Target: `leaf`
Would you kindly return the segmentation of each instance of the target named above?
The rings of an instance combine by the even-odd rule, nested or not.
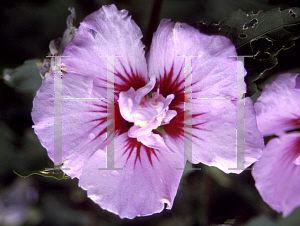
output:
[[[9,68],[4,69],[3,74],[3,78],[5,83],[9,86],[13,88],[18,92],[25,92],[34,93],[34,95],[41,85],[42,83],[42,79],[39,73],[39,69],[37,65],[37,63],[41,61],[37,59],[32,59],[24,62],[24,64],[23,64],[18,67],[14,69],[7,69]]]
[[[281,11],[277,8],[266,12],[260,11],[256,14],[252,12],[246,13],[239,9],[217,24],[214,24],[208,27],[202,22],[199,22],[193,25],[204,33],[211,35],[222,35],[228,37],[236,47],[238,55],[249,55],[254,56],[253,58],[249,57],[245,58],[245,67],[247,71],[247,76],[244,78],[247,85],[247,92],[246,96],[250,96],[254,95],[257,89],[255,82],[261,75],[265,71],[275,67],[278,63],[276,56],[282,49],[286,50],[295,45],[295,41],[300,35],[300,9],[295,7]]]
[[[13,170],[14,173],[19,176],[25,178],[34,174],[35,174],[46,177],[52,177],[59,180],[64,179],[70,179],[71,177],[65,175],[65,173],[59,170],[54,170],[50,171],[44,170],[39,170],[24,172],[17,172]]]
[[[72,178],[68,176],[58,167],[53,167],[54,165],[52,161],[50,160],[49,159],[47,166],[44,170],[38,170],[23,172],[17,172],[14,170],[12,171],[16,174],[21,177],[23,177],[25,178],[34,174],[35,174],[46,177],[52,177],[59,180],[65,179],[69,179]]]

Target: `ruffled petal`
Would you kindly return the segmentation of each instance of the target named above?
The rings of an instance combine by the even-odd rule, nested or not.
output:
[[[133,118],[137,119],[135,120],[144,121],[151,121],[157,117],[158,115],[158,114],[155,108],[151,108],[147,107],[149,108],[144,108],[138,109],[132,113]]]
[[[162,20],[161,24],[154,35],[150,50],[147,57],[149,74],[157,74],[158,86],[163,97],[173,93],[175,96],[169,107],[170,110],[177,110],[177,115],[166,125],[162,126],[166,133],[164,136],[166,143],[170,148],[183,154],[185,148],[185,154],[188,160],[193,163],[197,163],[201,162],[208,165],[217,167],[227,173],[238,173],[243,170],[229,170],[229,168],[237,168],[237,156],[236,149],[237,139],[236,135],[237,117],[237,102],[242,97],[237,97],[237,64],[242,62],[237,62],[236,58],[230,57],[228,55],[236,55],[236,51],[230,40],[222,36],[209,36],[202,34],[196,29],[184,23],[174,23],[169,20]],[[244,109],[245,115],[245,134],[246,138],[245,147],[245,168],[260,157],[262,148],[264,147],[262,136],[256,126],[256,121],[252,101],[246,97]],[[185,78],[191,75],[184,75],[185,69],[185,61],[183,56],[192,56],[192,79],[191,85],[192,93],[192,132],[189,134],[184,134],[184,124],[189,125],[184,119],[185,108],[184,102],[189,103],[191,101],[185,99]],[[183,142],[186,136],[187,141]]]
[[[135,102],[134,99],[136,95],[136,93],[133,88],[131,88],[126,92],[122,92],[120,93],[118,102],[120,110],[120,113],[125,120],[131,122],[135,121],[133,120],[135,119],[131,116],[132,110],[137,108],[138,107],[138,103]]]
[[[143,121],[150,121],[157,117],[164,112],[168,110],[168,107],[174,98],[174,95],[169,95],[165,98],[160,95],[158,96],[162,97],[157,99],[159,100],[157,100],[153,98],[150,99],[145,101],[141,104],[142,108],[137,110],[133,112],[132,116],[136,119]]]
[[[149,83],[148,83],[144,86],[140,88],[136,91],[136,98],[139,100],[143,99],[141,98],[143,97],[150,92],[153,88],[155,84],[155,77],[151,76],[150,79]]]
[[[297,74],[288,73],[279,75],[271,84],[266,84],[260,96],[255,104],[255,109],[257,116],[257,121],[258,127],[264,136],[281,133],[282,131],[295,129],[300,127],[300,89],[295,89]]]
[[[295,164],[295,160],[299,157],[300,151],[300,133],[291,133],[287,134],[283,134],[280,138],[276,138],[269,141],[266,147],[263,151],[263,154],[259,161],[254,164],[254,170],[251,172],[255,180],[255,184],[263,200],[278,212],[283,212],[283,216],[285,217],[291,213],[293,209],[300,205],[300,166]]]
[[[146,146],[151,148],[160,150],[162,152],[175,152],[171,150],[170,150],[165,143],[165,142],[162,137],[158,134],[151,133],[150,136],[148,136],[138,137],[137,140],[144,144]]]
[[[140,28],[136,24],[128,15],[128,11],[124,10],[119,11],[114,4],[108,6],[104,6],[97,11],[87,16],[81,24],[76,32],[74,37],[64,50],[63,55],[68,57],[63,57],[62,62],[68,73],[75,73],[83,76],[96,78],[101,80],[103,88],[107,86],[107,56],[115,56],[114,61],[114,74],[115,92],[127,91],[131,86],[136,90],[145,85],[148,81],[146,60],[145,57],[144,46],[141,41],[142,35]],[[112,78],[108,79],[111,83]]]
[[[166,114],[162,122],[162,125],[167,124],[177,115],[177,112],[174,110],[168,110],[166,113]]]
[[[178,154],[151,149],[138,142],[132,143],[132,139],[128,138],[127,134],[123,134],[115,139],[115,168],[123,168],[123,170],[98,170],[98,168],[106,168],[106,153],[99,149],[85,164],[82,175],[79,180],[79,184],[82,188],[86,189],[89,197],[103,208],[118,215],[122,218],[133,218],[137,216],[145,216],[160,212],[164,209],[164,202],[169,210],[172,206],[182,174],[182,170],[176,170],[176,168],[183,167],[183,162]]]
[[[93,79],[73,74],[67,74],[62,76],[62,98],[69,98],[62,100],[62,124],[56,126],[62,126],[62,150],[55,150],[62,153],[62,161],[67,164],[63,167],[71,169],[65,171],[70,177],[79,177],[85,160],[89,158],[97,149],[105,147],[107,134],[106,129],[106,123],[114,123],[111,121],[106,122],[106,112],[107,105],[106,100],[100,99],[106,97],[106,90],[98,87],[100,86],[98,81]],[[49,157],[54,161],[54,103],[55,98],[54,87],[54,78],[53,74],[48,74],[44,80],[42,85],[38,91],[33,103],[32,118],[34,123],[33,127],[41,143],[47,150]],[[99,98],[95,101],[84,101],[83,98]]]
[[[148,136],[152,133],[151,132],[155,126],[156,122],[154,121],[150,122],[147,126],[141,128],[138,126],[133,126],[129,129],[128,134],[129,137],[135,138],[144,136]]]
[[[192,106],[193,110],[199,112],[197,116],[192,118],[192,134],[184,134],[183,121],[180,125],[175,118],[175,123],[170,122],[169,126],[163,126],[166,132],[164,135],[164,139],[168,147],[181,153],[185,155],[189,161],[195,164],[200,162],[210,166],[214,166],[217,167],[226,173],[239,173],[243,171],[242,169],[235,169],[237,166],[237,139],[236,135],[237,117],[236,101],[194,101]],[[245,142],[244,166],[245,168],[249,166],[254,162],[258,160],[261,155],[264,144],[262,135],[257,128],[255,115],[251,98],[245,98],[245,119],[244,123],[245,129]],[[179,117],[185,113],[182,111],[177,111]],[[183,146],[185,142],[187,146]],[[191,137],[192,141],[188,138]]]
[[[119,102],[120,112],[121,114],[124,119],[130,122],[133,122],[134,120],[132,113],[136,111],[143,97],[149,93],[153,88],[155,84],[155,79],[156,78],[152,77],[149,82],[145,86],[140,88],[136,91],[131,87],[127,92],[120,92],[118,104]]]
[[[175,22],[165,19],[161,21],[157,30],[154,34],[150,50],[147,57],[149,75],[155,75],[158,80],[158,84],[161,94],[165,97],[170,94],[174,94],[175,98],[172,104],[175,105],[183,101],[184,89],[184,70],[185,72],[184,56],[192,56],[192,67],[193,71],[192,82],[193,98],[236,98],[237,89],[236,84],[237,80],[236,76],[237,64],[237,60],[233,57],[229,57],[229,55],[236,55],[235,48],[227,37],[219,36],[209,36],[202,34],[196,29],[184,23]]]

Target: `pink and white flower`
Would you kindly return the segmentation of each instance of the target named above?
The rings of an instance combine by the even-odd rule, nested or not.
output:
[[[63,54],[71,56],[62,59],[63,66],[68,72],[62,76],[63,89],[62,98],[106,98],[107,92],[107,56],[119,56],[114,58],[114,102],[107,99],[100,101],[66,101],[62,103],[62,159],[66,167],[71,169],[64,171],[70,176],[79,178],[79,185],[87,191],[89,197],[103,208],[122,217],[131,218],[148,215],[162,211],[166,202],[168,210],[172,206],[182,174],[178,168],[184,168],[184,146],[185,132],[184,128],[185,100],[185,76],[192,76],[192,112],[188,112],[192,118],[192,130],[189,150],[187,159],[193,163],[202,163],[219,168],[227,173],[238,173],[242,171],[228,170],[236,167],[236,108],[238,99],[237,94],[237,59],[227,57],[236,54],[235,48],[227,37],[204,35],[194,28],[184,23],[175,23],[166,19],[162,20],[153,38],[147,58],[145,57],[144,46],[141,41],[142,35],[141,31],[125,10],[118,11],[115,5],[104,7],[86,17],[76,32],[74,38],[67,46]],[[54,158],[53,108],[54,98],[54,86],[53,75],[48,75],[39,90],[35,99],[32,114],[35,132],[46,149],[50,158]],[[245,168],[260,157],[263,144],[261,133],[257,129],[254,111],[251,99],[245,98]],[[106,168],[107,158],[106,148],[107,142],[114,135],[114,148],[115,168],[123,168],[123,170],[97,170],[101,168]],[[193,75],[185,75],[185,60],[183,56],[199,56],[192,59]],[[114,131],[107,131],[107,125],[114,125]],[[113,104],[115,112],[106,112]]]

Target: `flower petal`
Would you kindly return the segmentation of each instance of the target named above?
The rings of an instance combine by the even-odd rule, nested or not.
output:
[[[150,50],[147,56],[149,75],[156,75],[161,93],[165,97],[170,94],[174,94],[176,98],[172,102],[173,105],[183,101],[184,89],[184,84],[185,74],[184,76],[185,66],[183,56],[192,56],[192,69],[193,67],[192,85],[193,95],[198,94],[192,98],[236,98],[237,89],[236,84],[237,79],[236,77],[237,63],[236,58],[228,57],[230,55],[236,55],[235,48],[227,37],[219,36],[209,36],[202,34],[196,29],[184,23],[175,23],[165,19],[161,21],[157,30],[154,34]]]
[[[95,202],[105,209],[119,215],[122,218],[133,218],[137,216],[145,216],[160,212],[164,209],[164,203],[167,203],[167,209],[171,208],[174,200],[182,173],[182,170],[175,170],[179,167],[183,167],[183,162],[177,154],[163,151],[154,150],[150,153],[148,148],[138,143],[134,144],[129,156],[128,154],[129,150],[124,149],[124,144],[128,143],[128,135],[125,133],[115,139],[115,168],[123,168],[123,170],[98,170],[98,168],[105,168],[107,160],[105,152],[99,150],[87,161],[84,167],[82,175],[79,180],[79,185],[87,190],[88,196]],[[149,155],[152,156],[152,162],[148,161]],[[133,156],[139,156],[139,162]]]
[[[99,100],[106,96],[106,90],[98,87],[100,86],[98,81],[93,79],[73,74],[65,74],[62,79],[62,98],[69,98],[62,101],[62,124],[57,126],[62,126],[62,150],[55,150],[58,155],[62,153],[62,162],[68,160],[68,164],[64,167],[71,169],[65,172],[72,177],[79,177],[85,160],[89,158],[97,149],[105,147],[106,143],[106,111],[107,105],[106,100]],[[49,157],[54,161],[54,103],[55,98],[54,87],[54,78],[53,74],[48,74],[44,80],[42,85],[38,91],[33,103],[32,118],[35,125],[33,127],[42,145],[47,149]],[[100,98],[97,101],[85,101],[81,98]]]
[[[183,121],[180,124],[178,119],[174,125],[170,122],[169,126],[163,126],[166,132],[164,138],[166,143],[170,148],[179,152],[184,153],[189,161],[195,164],[200,162],[210,166],[214,166],[217,167],[226,173],[239,173],[244,170],[228,169],[231,168],[237,168],[237,145],[236,128],[237,124],[236,111],[236,101],[193,101],[192,110],[200,113],[192,118],[192,134],[190,134],[192,141],[189,138],[189,134],[184,134]],[[244,167],[246,168],[254,162],[258,160],[261,155],[262,149],[264,147],[263,138],[256,125],[255,115],[251,99],[246,97],[244,113],[245,111],[245,144]],[[179,119],[185,113],[181,110],[178,115]],[[183,145],[186,141],[186,147]]]
[[[71,57],[63,57],[62,62],[67,69],[67,72],[79,74],[83,76],[101,79],[103,87],[107,87],[107,56],[115,56],[114,61],[114,68],[115,74],[114,79],[116,92],[127,91],[132,86],[135,90],[142,87],[148,82],[146,61],[143,50],[144,46],[141,41],[142,35],[141,30],[131,18],[126,10],[118,11],[115,5],[104,6],[97,11],[87,16],[81,24],[76,32],[74,37],[65,49],[63,55],[67,55]]]
[[[300,89],[295,89],[297,74],[288,73],[279,75],[271,84],[266,84],[260,96],[255,104],[255,110],[257,114],[257,121],[258,127],[264,136],[275,134],[277,134],[285,130],[291,130],[300,127]]]
[[[174,110],[168,110],[166,113],[166,115],[163,120],[162,123],[162,125],[167,124],[171,123],[170,122],[170,120],[172,120],[177,114],[178,113]]]
[[[269,141],[266,147],[263,151],[263,154],[259,161],[254,164],[254,170],[251,172],[255,180],[255,184],[263,200],[278,212],[282,211],[284,217],[290,214],[294,208],[300,205],[300,194],[299,190],[300,186],[300,166],[293,163],[298,157],[300,153],[300,133],[290,133],[288,134],[284,134],[279,138],[275,138]]]
[[[185,154],[191,163],[197,163],[201,162],[208,165],[217,167],[227,173],[238,173],[243,170],[228,170],[237,167],[237,157],[236,148],[237,140],[236,136],[237,114],[237,105],[241,97],[237,97],[237,64],[242,62],[237,62],[236,58],[229,57],[229,55],[236,55],[236,51],[230,40],[222,36],[209,36],[202,34],[196,29],[184,23],[174,23],[169,20],[162,20],[161,24],[154,35],[150,50],[147,57],[149,74],[153,74],[157,75],[159,89],[163,97],[173,93],[175,96],[169,107],[170,110],[177,110],[177,115],[166,125],[162,126],[166,133],[164,136],[166,143],[170,148],[183,154],[184,147],[186,149]],[[261,154],[261,149],[264,147],[262,135],[257,129],[255,115],[252,102],[248,97],[245,101],[245,133],[246,139],[245,146],[245,168],[259,158]],[[185,100],[185,77],[191,75],[184,75],[185,68],[185,64],[188,58],[184,60],[183,56],[192,56],[192,82],[191,86],[192,90],[192,134],[184,134],[184,126],[189,124],[184,119],[185,108],[184,102],[189,103],[189,100]],[[193,140],[188,140],[184,146],[184,137],[190,136]]]
[[[154,149],[158,149],[159,151],[164,153],[167,152],[175,152],[171,150],[166,146],[165,142],[162,137],[158,134],[151,133],[151,135],[149,136],[138,137],[137,139],[146,146]]]
[[[164,112],[167,112],[168,108],[168,107],[174,98],[174,95],[169,95],[165,98],[160,95],[161,99],[160,97],[156,104],[152,99],[144,101],[142,104],[142,108],[140,109],[138,109],[132,113],[132,116],[136,119],[143,121],[150,121],[157,117]]]
[[[119,98],[118,103],[119,103],[120,113],[125,120],[129,122],[133,122],[134,120],[135,119],[131,116],[132,110],[137,108],[138,107],[138,103],[135,102],[134,99],[136,95],[136,93],[133,88],[131,88],[126,92],[122,92],[119,94]]]
[[[149,93],[153,88],[155,84],[155,78],[151,77],[149,82],[145,86],[140,88],[136,91],[131,87],[128,91],[124,92],[120,92],[119,97],[119,101],[120,112],[123,118],[129,122],[133,122],[134,120],[132,113],[133,112],[137,109],[143,97]]]
[[[128,134],[129,137],[135,138],[144,136],[148,136],[150,135],[152,131],[155,126],[156,122],[154,121],[151,122],[146,126],[142,128],[141,128],[138,126],[133,126],[129,129]]]

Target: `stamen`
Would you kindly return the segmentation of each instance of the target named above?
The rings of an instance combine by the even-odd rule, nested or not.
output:
[[[149,125],[150,122],[146,121],[144,121],[134,120],[134,125],[136,126],[140,126],[138,127],[143,128]]]
[[[150,91],[154,88],[155,79],[151,79],[151,81],[145,86],[141,88],[136,91],[132,88],[126,92],[121,92],[119,99],[120,112],[124,119],[132,123],[126,126],[129,128],[128,132],[128,136],[132,138],[137,138],[138,141],[143,140],[143,144],[147,146],[145,143],[153,141],[153,136],[160,136],[154,134],[153,130],[160,128],[160,131],[164,131],[159,127],[162,125],[168,124],[172,118],[176,116],[176,111],[172,110],[169,110],[169,106],[170,102],[174,99],[173,93],[164,98],[159,92],[159,89],[155,92]],[[130,126],[133,124],[135,126]]]

